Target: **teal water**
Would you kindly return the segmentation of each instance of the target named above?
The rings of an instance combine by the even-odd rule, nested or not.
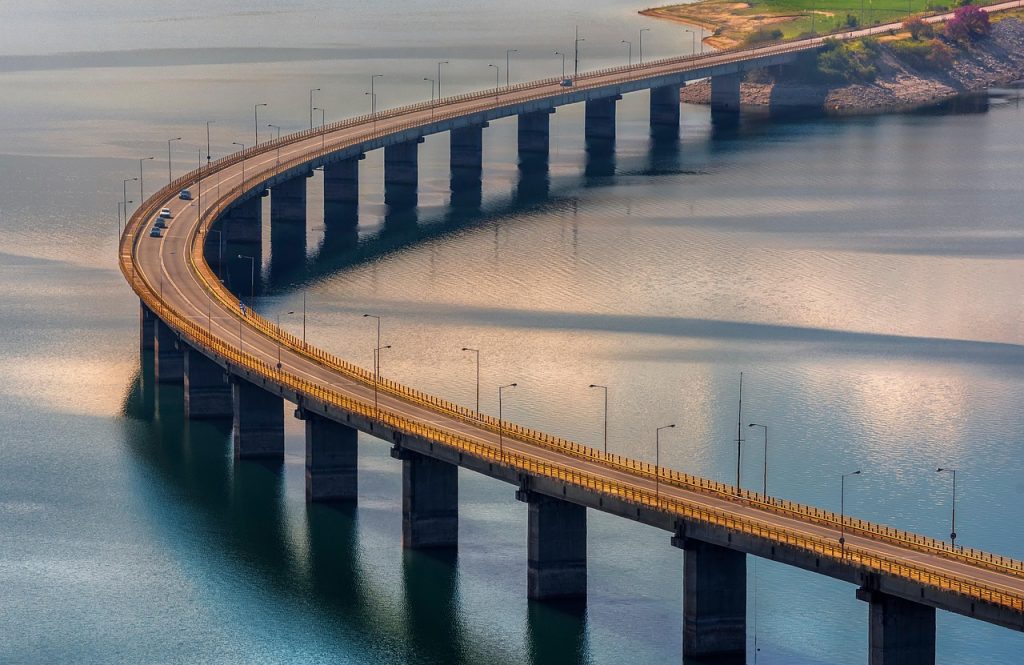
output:
[[[0,535],[0,662],[679,663],[682,558],[663,533],[597,513],[589,515],[590,600],[585,611],[572,612],[526,603],[525,509],[509,487],[468,473],[460,475],[460,549],[453,559],[405,553],[400,549],[400,472],[385,444],[361,438],[359,508],[305,506],[301,423],[289,420],[284,467],[233,463],[225,426],[182,423],[180,390],[152,390],[137,351],[137,304],[113,265],[121,184],[143,165],[147,192],[166,178],[166,138],[175,137],[172,169],[189,169],[211,119],[214,155],[252,139],[252,103],[268,102],[262,120],[298,130],[308,123],[308,90],[315,86],[330,119],[364,112],[366,75],[379,71],[382,106],[426,97],[437,60],[447,59],[451,93],[485,85],[509,47],[522,79],[559,73],[553,50],[570,47],[575,21],[586,38],[586,66],[616,64],[639,26],[651,57],[683,51],[690,39],[673,26],[641,20],[627,2],[474,6],[470,3],[205,3],[203,17],[152,2],[6,8],[0,31],[0,313]],[[504,404],[508,418],[580,441],[601,443],[601,401],[589,383],[610,384],[610,448],[652,459],[655,425],[678,422],[661,453],[672,467],[728,481],[734,475],[737,373],[745,371],[745,421],[770,424],[769,490],[788,498],[837,509],[838,473],[863,468],[846,495],[849,512],[942,538],[948,532],[949,484],[933,468],[957,466],[959,542],[1022,558],[1017,512],[1024,489],[1024,418],[1017,404],[1023,381],[1021,111],[1016,96],[997,93],[985,100],[927,114],[793,122],[747,119],[738,129],[715,125],[705,109],[686,107],[680,144],[651,146],[642,94],[621,101],[615,158],[589,159],[583,149],[581,108],[563,108],[554,116],[549,194],[541,196],[520,186],[514,164],[515,121],[497,121],[485,132],[485,203],[477,215],[453,214],[447,207],[447,137],[429,137],[421,149],[421,203],[416,231],[390,224],[382,212],[379,154],[364,161],[359,246],[323,245],[323,223],[311,202],[308,264],[280,276],[265,266],[258,305],[268,315],[298,310],[306,292],[310,341],[368,366],[374,338],[362,312],[384,316],[385,374],[471,405],[474,367],[461,346],[482,348],[482,409],[494,412],[497,384],[519,382]],[[867,611],[850,586],[765,562],[749,565],[750,640],[757,625],[758,663],[851,664],[865,661]],[[1024,641],[1018,634],[940,612],[939,663],[1015,663]],[[762,440],[753,435],[744,448],[743,485],[760,487]]]

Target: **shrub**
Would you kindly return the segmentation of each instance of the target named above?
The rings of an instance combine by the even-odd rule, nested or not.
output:
[[[818,56],[817,67],[820,77],[828,81],[855,82],[871,82],[877,77],[877,69],[875,63],[880,51],[877,41],[872,39],[863,39],[849,42],[840,42],[836,40],[828,40]]]
[[[934,35],[934,30],[931,25],[919,17],[915,17],[904,22],[903,28],[909,31],[913,40],[918,41],[923,37],[930,40]]]
[[[860,23],[859,18],[855,15],[851,14],[847,14],[844,24],[844,26],[849,28],[854,29],[858,27]]]
[[[967,43],[985,37],[990,33],[991,27],[988,14],[976,6],[972,5],[966,5],[955,10],[954,17],[946,23],[946,34],[950,39],[963,43]]]
[[[944,43],[936,39],[932,39],[919,42],[907,41],[891,42],[889,46],[895,56],[913,67],[926,70],[945,69],[952,65],[952,50]]]
[[[776,41],[782,39],[783,33],[781,29],[775,29],[767,30],[764,28],[760,28],[756,31],[748,34],[745,38],[745,43],[750,45]]]

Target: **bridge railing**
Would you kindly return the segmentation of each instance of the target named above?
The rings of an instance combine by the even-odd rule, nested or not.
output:
[[[1024,562],[972,549],[954,548],[941,541],[774,497],[766,496],[701,477],[656,467],[649,463],[601,451],[572,441],[495,418],[449,401],[408,387],[386,377],[375,377],[372,372],[303,342],[251,310],[241,313],[238,302],[220,283],[206,264],[197,235],[193,237],[192,267],[205,283],[207,290],[233,315],[242,317],[249,326],[290,349],[368,386],[377,385],[380,391],[429,408],[445,415],[524,442],[565,453],[582,460],[629,472],[637,476],[724,499],[749,505],[797,519],[837,527],[841,524],[850,532],[893,542],[903,546],[978,564],[1003,572],[1024,574]],[[120,252],[123,272],[135,285],[135,268],[131,248],[140,227],[178,190],[191,184],[204,173],[211,173],[256,154],[264,154],[277,148],[274,140],[218,160],[214,164],[193,170],[163,187],[135,212],[122,240]],[[233,187],[204,212],[203,232],[241,193],[257,187],[274,175],[353,145],[423,125],[421,121],[409,121],[349,137],[340,142],[336,141],[273,168],[253,174],[242,183]],[[496,107],[491,102],[493,90],[466,96],[488,101],[478,107],[444,111],[428,121],[438,121]],[[551,96],[548,91],[510,102],[516,104]],[[606,85],[590,77],[591,83],[578,86],[581,90]],[[358,122],[346,120],[345,126],[356,126]],[[362,116],[362,123],[373,119],[368,116]],[[317,134],[306,131],[306,138]]]

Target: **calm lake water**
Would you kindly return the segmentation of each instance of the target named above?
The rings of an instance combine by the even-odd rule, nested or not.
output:
[[[259,132],[308,126],[309,88],[330,120],[367,111],[369,75],[377,72],[381,107],[427,97],[441,59],[445,95],[488,85],[511,47],[512,81],[558,74],[578,22],[585,68],[625,63],[625,45],[644,26],[645,57],[687,53],[691,38],[677,26],[644,20],[623,0],[497,3],[218,0],[196,7],[146,1],[6,4],[0,28],[0,363],[0,661],[107,663],[661,663],[681,660],[681,555],[661,532],[600,514],[589,515],[590,603],[581,613],[526,603],[526,510],[508,486],[465,472],[460,478],[460,547],[456,558],[438,558],[400,549],[400,469],[384,443],[361,437],[359,508],[305,506],[301,423],[289,419],[284,467],[233,463],[226,426],[182,423],[180,389],[142,390],[149,364],[138,359],[137,302],[114,266],[118,183],[143,169],[147,193],[167,178],[167,138],[177,174],[197,164],[209,119],[215,156],[253,138],[252,104],[262,102]],[[950,486],[935,466],[958,467],[958,542],[1024,558],[1019,509],[1024,493],[1024,319],[1023,110],[1005,95],[939,112],[857,119],[772,122],[747,118],[737,129],[716,125],[704,108],[685,107],[681,142],[653,146],[647,136],[645,94],[622,100],[614,158],[590,158],[583,149],[582,108],[568,106],[552,117],[552,167],[546,195],[517,181],[514,120],[494,122],[485,134],[484,205],[473,215],[448,209],[447,135],[430,136],[421,149],[421,206],[416,230],[383,215],[380,154],[363,161],[359,246],[324,244],[319,174],[310,181],[309,265],[271,274],[269,245],[257,306],[298,333],[304,292],[310,341],[369,367],[374,332],[361,313],[383,315],[386,375],[470,405],[474,399],[473,364],[461,346],[482,348],[482,409],[495,411],[497,384],[519,382],[504,404],[507,418],[581,441],[601,443],[601,398],[589,383],[610,385],[610,449],[653,459],[655,426],[676,422],[661,451],[666,465],[722,480],[734,478],[737,376],[744,371],[744,421],[770,425],[769,490],[779,496],[838,509],[840,472],[864,469],[848,488],[848,512],[942,538],[949,532]],[[840,665],[866,661],[866,608],[847,585],[751,558],[749,639],[757,633],[758,663]],[[1024,636],[940,612],[937,658],[943,665],[1016,662]],[[764,458],[756,434],[744,445],[743,484],[759,488]],[[138,182],[128,182],[127,197],[139,202]]]

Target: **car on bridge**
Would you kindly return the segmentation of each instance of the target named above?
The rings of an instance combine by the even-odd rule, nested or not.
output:
[[[159,229],[163,229],[167,228],[166,220],[161,217],[157,217],[154,221],[154,228]]]
[[[185,189],[180,191],[179,195],[179,199],[189,201],[191,201],[193,197],[188,189]]]
[[[160,228],[158,227],[154,227],[151,231],[149,235],[151,236],[149,237],[155,237],[159,238],[162,237],[162,233]]]
[[[162,208],[159,214],[159,217],[167,219],[173,218],[170,209],[165,207],[166,208]]]
[[[564,78],[560,83],[561,88],[562,87],[571,87],[573,86],[573,82],[571,78]]]

